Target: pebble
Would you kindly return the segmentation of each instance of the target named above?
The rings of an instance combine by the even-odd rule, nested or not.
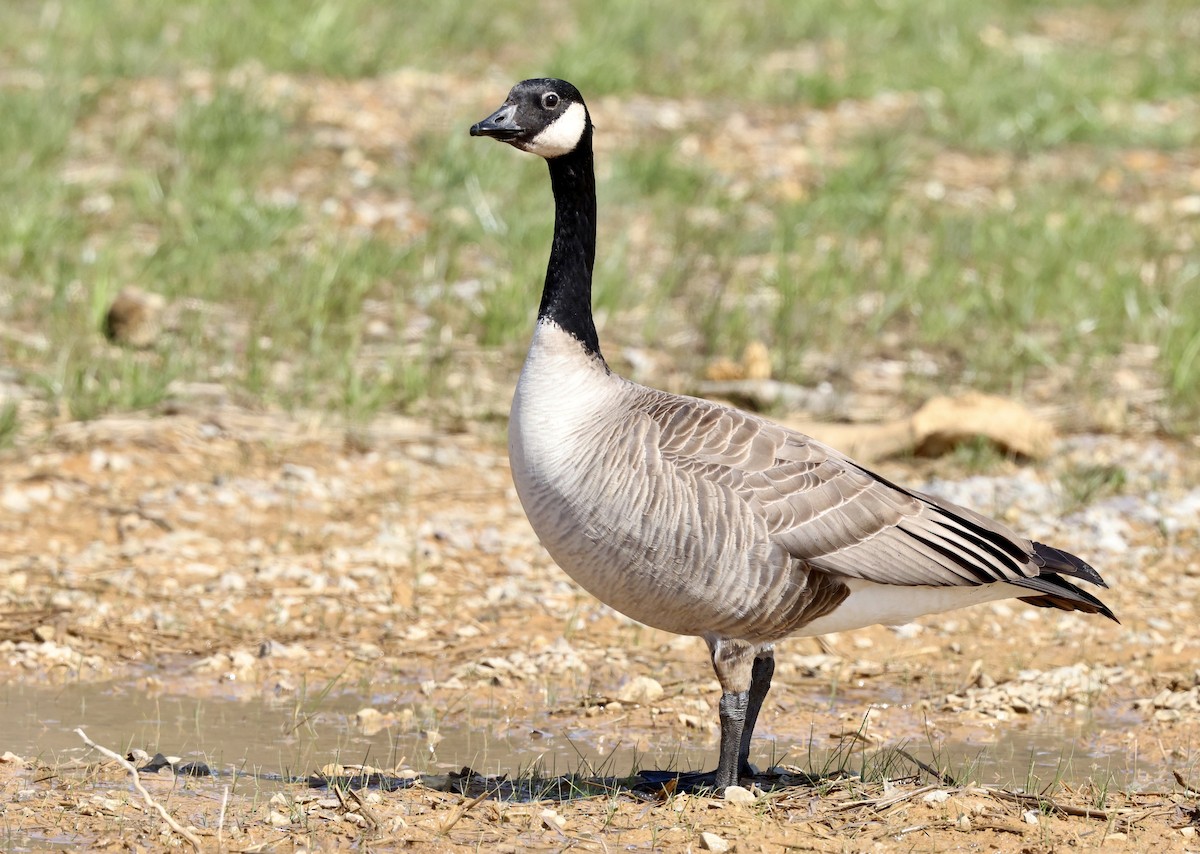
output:
[[[728,852],[730,847],[728,842],[720,836],[714,833],[705,831],[700,833],[699,840],[702,849],[714,852]]]
[[[1200,216],[1200,195],[1193,194],[1177,198],[1172,202],[1171,207],[1174,214],[1181,216]]]
[[[1124,667],[1114,666],[1075,664],[1043,671],[1034,669],[1020,671],[1015,679],[997,683],[990,677],[981,673],[973,687],[969,687],[961,694],[951,694],[944,696],[942,709],[957,711],[974,711],[1002,720],[1006,719],[1011,713],[1028,714],[1038,709],[1048,708],[1065,701],[1089,704],[1115,684],[1124,680],[1126,676]]]
[[[748,789],[739,785],[728,786],[724,791],[724,799],[727,804],[740,805],[746,805],[754,803],[757,799],[756,795]]]
[[[104,325],[104,332],[107,338],[114,343],[140,348],[149,347],[155,343],[161,331],[161,316],[166,305],[165,297],[128,285],[120,291],[107,310]]]
[[[655,679],[645,676],[637,676],[624,685],[617,694],[617,699],[624,704],[647,705],[661,699],[665,693],[661,684]]]
[[[367,737],[375,734],[387,727],[388,723],[383,713],[373,708],[363,708],[358,711],[355,716],[355,724]]]
[[[6,485],[2,493],[0,493],[0,508],[12,513],[22,514],[30,512],[32,508],[32,503],[26,495],[20,490],[10,485]]]

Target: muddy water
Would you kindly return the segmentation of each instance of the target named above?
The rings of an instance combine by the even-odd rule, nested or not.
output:
[[[53,766],[82,759],[87,751],[73,730],[82,726],[92,739],[121,753],[136,748],[205,763],[219,773],[237,771],[265,775],[306,776],[331,763],[366,764],[389,769],[403,763],[423,773],[438,774],[468,766],[480,773],[515,776],[535,768],[547,777],[577,772],[590,776],[620,776],[634,768],[711,769],[716,763],[715,750],[673,740],[665,729],[638,746],[588,729],[586,718],[564,725],[561,719],[543,729],[476,717],[469,726],[447,722],[435,733],[386,729],[367,736],[354,725],[355,713],[366,705],[388,705],[352,692],[329,694],[310,704],[215,697],[151,696],[134,686],[84,684],[47,688],[16,684],[0,687],[0,748]],[[1088,720],[1036,716],[943,740],[934,747],[916,740],[904,746],[914,756],[964,779],[1032,790],[1059,781],[1071,784],[1108,778],[1120,790],[1145,790],[1170,785],[1170,772],[1151,758],[1132,756],[1120,748],[1119,732],[1129,724],[1116,716],[1094,715]],[[831,763],[832,741],[813,748],[806,738],[790,738],[765,729],[756,741],[754,759],[763,764],[772,758],[818,771]],[[842,764],[855,771],[861,763],[857,756]],[[897,766],[892,773],[900,776],[914,769]]]
[[[383,730],[367,736],[354,724],[356,712],[368,705],[387,707],[386,702],[353,693],[332,694],[310,704],[215,697],[152,696],[126,685],[72,684],[51,689],[15,683],[0,688],[0,748],[50,765],[80,759],[88,751],[74,731],[79,726],[96,742],[122,753],[134,748],[205,763],[218,772],[235,770],[290,776],[306,776],[331,763],[371,765],[391,769],[403,763],[423,773],[442,773],[468,766],[483,774],[517,774],[535,767],[548,776],[593,770],[597,775],[625,773],[636,763],[669,767],[700,767],[710,751],[669,745],[649,754],[573,726],[570,738],[541,729],[510,725],[475,715],[471,726],[447,725],[433,732]]]

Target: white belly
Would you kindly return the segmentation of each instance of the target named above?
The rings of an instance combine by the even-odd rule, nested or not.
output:
[[[846,631],[877,625],[903,625],[925,615],[945,612],[972,605],[1027,595],[1029,591],[1007,584],[999,583],[968,587],[923,587],[880,584],[864,580],[848,578],[843,581],[852,592],[833,612],[806,624],[797,634],[808,636]]]

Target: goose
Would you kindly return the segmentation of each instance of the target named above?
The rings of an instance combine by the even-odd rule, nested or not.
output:
[[[704,638],[720,686],[718,767],[710,780],[720,792],[757,772],[749,762],[750,741],[774,672],[774,644],[787,636],[813,636],[882,624],[901,625],[927,614],[1013,597],[1036,606],[1116,617],[1106,605],[1071,579],[1108,586],[1087,562],[1065,551],[1021,537],[999,522],[939,498],[893,483],[815,439],[745,411],[636,384],[612,371],[602,355],[590,305],[597,219],[592,119],[578,88],[560,79],[544,78],[518,82],[500,108],[470,128],[471,136],[490,137],[546,159],[556,208],[552,243],[533,337],[512,400],[509,427],[509,460],[518,498],[537,536],[554,561],[588,592],[635,621],[673,633]]]

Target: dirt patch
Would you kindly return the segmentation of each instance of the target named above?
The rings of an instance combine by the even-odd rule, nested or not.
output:
[[[118,768],[85,749],[71,731],[80,725],[101,745],[204,762],[224,776],[202,779],[143,773],[147,788],[210,846],[427,844],[449,849],[476,845],[698,848],[705,832],[732,844],[838,850],[884,844],[1044,851],[1062,845],[1194,848],[1199,723],[1196,602],[1200,600],[1200,510],[1195,449],[1150,438],[1070,437],[1038,467],[999,463],[984,476],[916,460],[886,464],[883,473],[1001,516],[1032,534],[1089,556],[1114,585],[1105,595],[1123,625],[1002,603],[930,618],[920,624],[784,643],[752,758],[763,768],[816,770],[891,762],[888,784],[844,780],[778,789],[741,808],[691,794],[616,793],[551,803],[502,803],[423,788],[338,794],[263,776],[231,782],[235,769],[307,776],[337,763],[366,762],[391,774],[446,779],[468,765],[484,776],[577,773],[620,778],[637,768],[698,769],[715,764],[717,690],[700,639],[675,637],[632,624],[581,593],[550,561],[527,526],[511,486],[501,435],[486,428],[449,436],[421,422],[396,419],[353,430],[220,408],[209,412],[71,424],[5,454],[0,471],[0,670],[7,688],[0,714],[13,760],[1,766],[8,838],[15,844],[160,845],[169,839]],[[939,780],[895,752],[900,748],[950,776]],[[1086,474],[1120,469],[1120,489]],[[1015,797],[1044,791],[1060,808]]]

